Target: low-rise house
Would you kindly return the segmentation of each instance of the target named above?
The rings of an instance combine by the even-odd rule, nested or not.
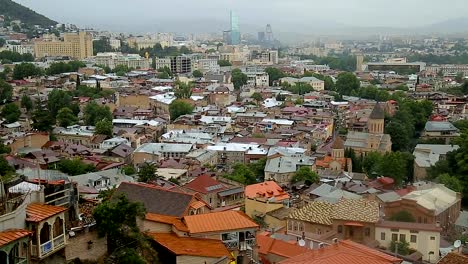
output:
[[[414,176],[415,180],[424,180],[427,176],[427,171],[430,167],[435,165],[439,160],[445,160],[447,153],[456,150],[460,147],[457,145],[444,145],[422,144],[417,144],[413,152],[414,157],[415,155],[414,164]]]
[[[205,202],[202,199],[198,194],[191,194],[173,190],[167,190],[155,185],[139,183],[134,183],[122,182],[115,192],[116,196],[122,193],[127,195],[129,200],[135,202],[143,202],[147,212],[161,215],[178,217],[182,217],[188,215],[207,213],[211,211],[211,207]]]
[[[50,140],[49,133],[44,133],[37,132],[33,133],[16,133],[10,134],[3,138],[4,140],[4,144],[11,148],[11,153],[17,153],[21,150],[25,148],[32,148],[36,149],[40,148],[46,144]]]
[[[30,256],[32,232],[24,229],[8,229],[0,232],[0,263],[11,264],[28,264],[31,260]]]
[[[103,143],[100,144],[100,148],[103,149],[107,150],[118,146],[123,144],[129,146],[131,145],[128,139],[120,137],[116,137],[108,139],[107,139],[101,142]]]
[[[305,155],[305,150],[300,148],[275,147],[270,149],[268,153],[267,160],[265,168],[265,180],[273,180],[279,184],[287,186],[290,182],[296,171],[301,167],[308,167],[315,171],[315,158]]]
[[[407,242],[409,243],[409,248],[416,250],[422,255],[422,260],[432,263],[437,263],[439,256],[440,233],[443,229],[434,224],[413,223],[407,222],[382,221],[376,224],[375,233],[375,240],[377,240],[381,246],[389,249],[392,241]]]
[[[332,245],[325,247],[312,250],[280,262],[278,263],[283,264],[341,264],[359,263],[386,264],[398,264],[402,263],[402,259],[383,253],[379,251],[354,242],[349,240],[342,241],[339,241]]]
[[[453,224],[457,219],[460,213],[461,205],[461,194],[453,191],[449,189],[442,184],[427,184],[403,196],[398,200],[386,203],[384,207],[386,217],[390,217],[402,211],[405,211],[412,215],[416,223],[433,224],[439,223],[442,228],[447,228]]]
[[[426,124],[421,136],[422,139],[437,139],[444,140],[447,145],[450,141],[450,140],[459,136],[459,131],[452,123],[445,121],[427,121]]]
[[[349,239],[360,243],[364,243],[373,241],[375,236],[375,225],[380,219],[380,208],[377,202],[364,199],[342,199],[335,204],[321,201],[314,201],[303,207],[292,212],[288,219],[287,233],[312,240],[319,238],[327,240],[332,238],[345,239]]]
[[[213,208],[220,207],[228,206],[241,203],[244,201],[244,189],[241,187],[233,186],[229,186],[218,181],[214,179],[208,175],[201,175],[196,178],[185,185],[183,187],[191,191],[196,192],[200,194],[203,200],[210,204]]]
[[[249,185],[245,187],[245,211],[248,216],[253,217],[259,217],[264,218],[266,213],[285,207],[289,207],[289,201],[290,197],[276,182],[272,181],[264,181],[266,182]],[[275,223],[266,223],[267,225],[271,224],[272,225]]]
[[[259,248],[258,251],[259,259],[264,263],[277,263],[283,260],[300,255],[311,249],[304,247],[302,247],[296,244],[289,243],[285,241],[273,238],[267,235],[257,235],[257,244]]]
[[[231,166],[237,163],[249,163],[253,161],[260,159],[267,156],[267,150],[261,147],[257,144],[251,144],[229,143],[220,143],[215,145],[206,147],[208,150],[212,150],[217,152],[218,156],[218,162],[220,165]]]
[[[183,158],[191,152],[193,145],[191,144],[162,143],[161,143],[146,143],[134,150],[133,156],[133,163],[136,165],[152,161],[158,161],[163,158]]]

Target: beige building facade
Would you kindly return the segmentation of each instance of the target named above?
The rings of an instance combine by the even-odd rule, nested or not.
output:
[[[65,33],[63,41],[58,41],[54,40],[50,41],[36,41],[34,44],[34,50],[36,58],[42,58],[48,56],[68,56],[77,59],[84,59],[93,56],[93,50],[92,37],[89,33],[85,32],[81,32],[77,33]]]

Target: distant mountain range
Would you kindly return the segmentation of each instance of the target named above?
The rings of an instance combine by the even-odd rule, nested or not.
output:
[[[45,16],[37,13],[34,11],[28,8],[10,0],[0,0],[0,15],[4,15],[9,17],[15,20],[20,20],[24,23],[31,26],[36,25],[40,25],[46,27],[52,26],[57,24],[57,22],[52,20]]]

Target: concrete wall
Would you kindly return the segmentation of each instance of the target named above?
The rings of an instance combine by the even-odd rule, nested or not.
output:
[[[176,257],[176,263],[179,264],[205,264],[214,263],[219,258],[206,257],[194,256],[182,255]],[[226,261],[220,263],[229,263],[229,259],[226,259]]]
[[[245,201],[245,211],[247,215],[251,217],[255,214],[263,214],[283,207],[283,203],[273,203],[265,202],[257,200],[246,198]]]

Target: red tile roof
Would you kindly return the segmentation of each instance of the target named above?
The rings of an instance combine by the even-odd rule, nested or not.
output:
[[[68,209],[60,206],[58,206],[48,205],[36,203],[34,203],[27,206],[26,212],[27,216],[26,221],[34,222],[38,222],[42,221],[67,210]]]
[[[179,217],[169,216],[151,213],[147,213],[145,217],[146,220],[156,222],[173,225],[175,228],[179,230],[184,232],[188,232],[189,231],[187,227],[182,221]]]
[[[226,256],[231,258],[230,253],[225,246],[220,240],[185,237],[178,237],[177,235],[169,233],[149,233],[148,235],[154,239],[158,243],[176,255],[182,255],[197,256],[218,258]]]
[[[402,263],[401,259],[391,256],[357,243],[347,240],[343,241],[340,241],[336,244],[331,245],[324,248],[312,250],[305,253],[280,262],[282,264],[389,264]]]
[[[27,230],[21,229],[10,229],[8,230],[7,230],[0,232],[0,247],[1,247],[17,240],[27,236],[32,236],[32,232]]]
[[[214,179],[208,175],[202,175],[189,182],[188,184],[184,185],[184,187],[203,194],[214,193],[212,192],[216,193],[220,191],[225,190],[226,188],[222,183]]]
[[[247,215],[240,211],[224,211],[220,212],[216,212],[204,214],[185,216],[183,221],[184,221],[188,228],[190,233],[203,233],[224,231],[233,230],[245,229],[250,228],[258,228],[259,226],[251,219]]]
[[[295,256],[300,255],[308,251],[308,248],[302,247],[295,244],[292,244],[285,241],[275,239],[265,235],[257,235],[256,238],[257,244],[259,247],[259,253],[263,255],[273,254],[288,258],[294,257]]]
[[[276,182],[272,181],[264,181],[266,182],[249,185],[245,187],[245,193],[246,197],[251,198],[257,198],[255,197],[264,198],[272,198],[274,197],[276,201],[280,201],[285,200],[290,198],[289,196]]]

